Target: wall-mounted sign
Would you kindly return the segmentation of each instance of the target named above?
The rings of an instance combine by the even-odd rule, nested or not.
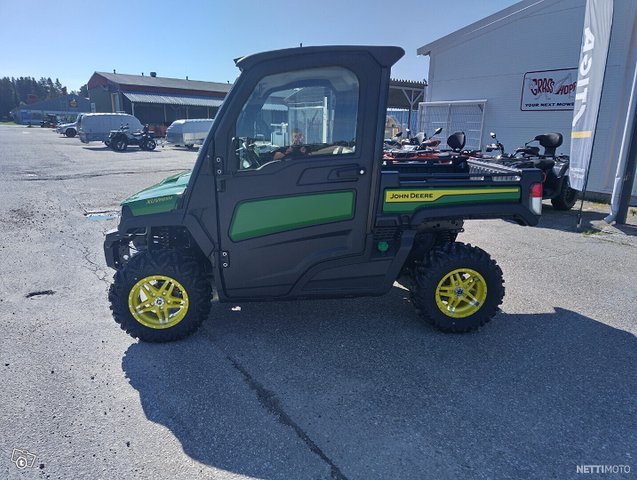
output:
[[[520,109],[523,111],[548,111],[573,110],[575,101],[577,78],[577,68],[565,69],[528,72],[524,75]]]
[[[76,108],[77,106],[77,101],[75,99],[71,99],[69,102],[69,107],[72,108]]]

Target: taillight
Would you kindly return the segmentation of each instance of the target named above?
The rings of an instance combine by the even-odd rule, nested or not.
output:
[[[542,198],[543,192],[542,183],[533,183],[531,186],[530,193],[529,202],[531,210],[537,215],[541,215],[542,209]]]

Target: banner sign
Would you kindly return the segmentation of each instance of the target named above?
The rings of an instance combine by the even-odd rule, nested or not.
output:
[[[520,109],[523,111],[548,111],[573,110],[575,102],[576,86],[578,72],[577,68],[527,72],[524,76]]]
[[[591,156],[601,97],[612,24],[613,10],[613,0],[587,0],[575,100],[575,106],[573,112],[571,139],[569,176],[570,186],[579,191],[584,189]]]

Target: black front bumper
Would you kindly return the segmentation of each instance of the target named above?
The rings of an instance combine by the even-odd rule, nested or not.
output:
[[[107,266],[108,266],[116,270],[119,270],[123,264],[122,260],[124,255],[130,254],[129,243],[131,236],[130,234],[122,234],[118,229],[114,229],[107,232],[104,244],[104,253]]]

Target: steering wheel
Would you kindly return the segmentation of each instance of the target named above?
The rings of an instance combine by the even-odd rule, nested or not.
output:
[[[261,166],[260,155],[256,150],[256,146],[254,143],[250,143],[246,142],[245,150],[246,152],[246,160],[249,162],[250,166],[249,168],[258,168]]]
[[[242,164],[247,162],[247,166],[242,166],[243,169],[255,169],[261,166],[260,156],[256,149],[256,145],[253,143],[251,143],[251,139],[247,138],[241,142],[239,148],[236,149],[236,153],[237,157],[241,159]]]

